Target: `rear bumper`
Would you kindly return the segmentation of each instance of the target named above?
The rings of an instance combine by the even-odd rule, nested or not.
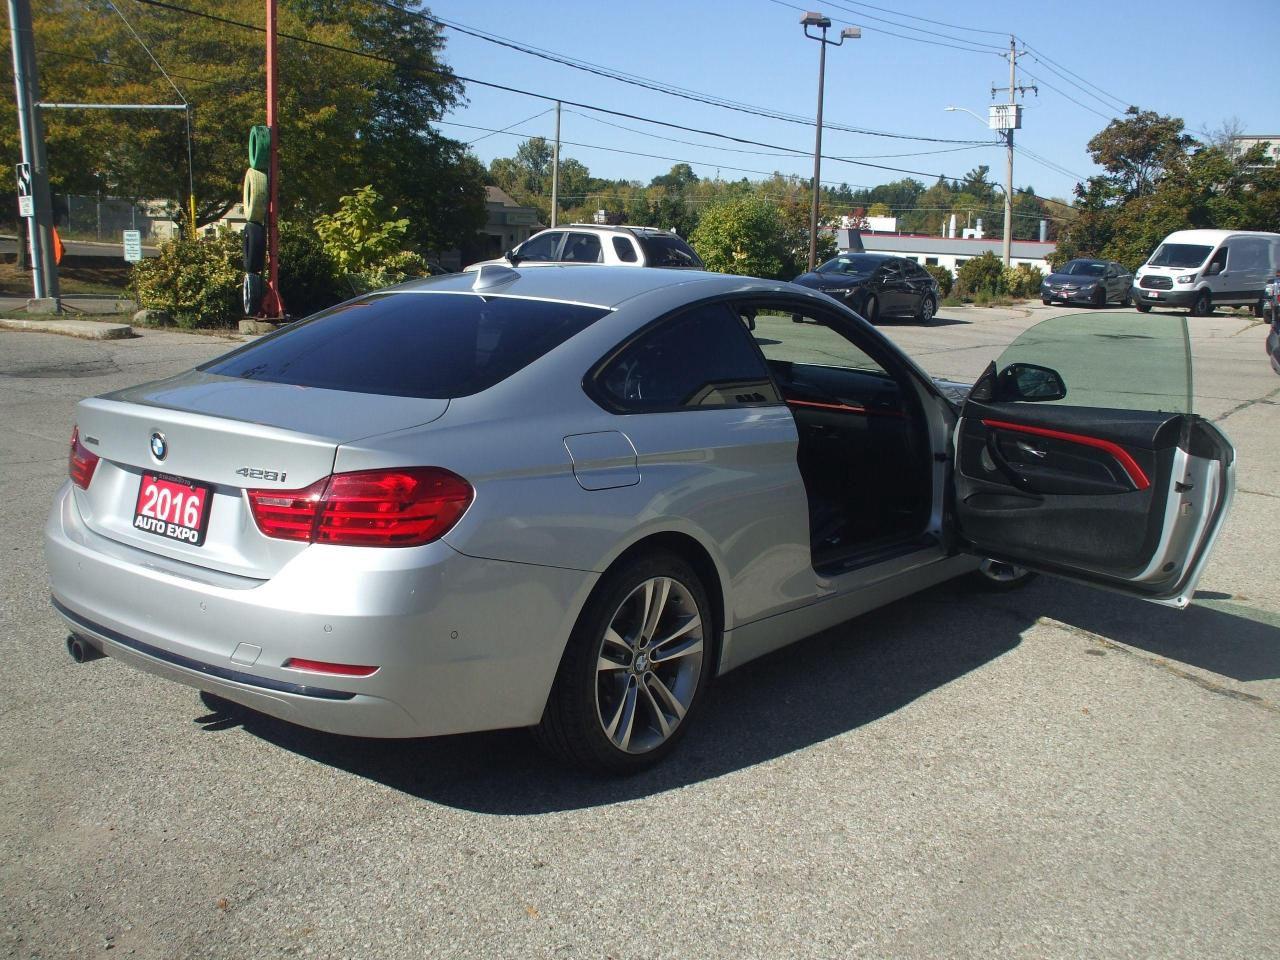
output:
[[[598,575],[592,573],[466,557],[441,542],[403,550],[308,546],[267,582],[217,574],[113,541],[86,528],[67,485],[63,485],[46,525],[45,542],[54,607],[72,629],[113,658],[305,727],[341,734],[378,737],[428,736],[533,724],[539,719],[573,621]],[[328,676],[283,667],[289,657],[379,667],[368,677]]]
[[[1199,292],[1198,290],[1152,290],[1134,285],[1131,289],[1131,296],[1134,301],[1155,306],[1164,306],[1184,308],[1190,306]]]

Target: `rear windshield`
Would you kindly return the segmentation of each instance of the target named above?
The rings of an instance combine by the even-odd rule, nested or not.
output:
[[[1181,268],[1199,267],[1208,257],[1214,248],[1207,245],[1179,244],[1173,244],[1165,243],[1160,246],[1148,262],[1148,265]]]
[[[327,310],[199,368],[217,375],[352,392],[421,398],[449,399],[478,393],[498,383],[589,326],[607,312],[602,308],[542,301],[463,294],[404,292],[372,295]]]
[[[691,247],[676,235],[668,234],[639,234],[637,239],[645,253],[647,265],[653,267],[666,267],[704,269],[704,264]]]

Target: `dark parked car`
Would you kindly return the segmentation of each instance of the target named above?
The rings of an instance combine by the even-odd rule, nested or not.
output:
[[[1042,302],[1047,305],[1056,301],[1086,303],[1096,307],[1102,307],[1113,301],[1123,306],[1129,305],[1133,274],[1121,264],[1111,261],[1088,259],[1075,259],[1064,264],[1043,280],[1041,290]]]
[[[800,285],[817,289],[843,302],[872,323],[882,317],[912,317],[922,323],[928,324],[936,313],[942,293],[935,279],[918,264],[913,261],[884,254],[864,253],[851,253],[840,255],[822,264],[815,271],[799,275],[794,282]]]

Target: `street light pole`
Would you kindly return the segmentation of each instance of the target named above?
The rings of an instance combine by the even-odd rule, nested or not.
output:
[[[848,27],[842,30],[838,41],[827,40],[827,31],[831,26],[831,19],[817,12],[806,12],[801,20],[805,36],[820,42],[820,52],[812,192],[808,262],[808,269],[811,273],[815,269],[817,256],[818,218],[819,213],[824,84],[825,72],[825,51],[827,45],[839,46],[847,39],[860,39],[861,32],[859,27]],[[821,30],[821,36],[809,32],[811,26]]]

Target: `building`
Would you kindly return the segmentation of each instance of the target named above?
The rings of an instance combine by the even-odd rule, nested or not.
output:
[[[1232,137],[1231,142],[1231,152],[1238,157],[1249,149],[1259,144],[1266,144],[1266,156],[1274,163],[1280,164],[1280,134],[1274,135],[1243,135]]]
[[[912,260],[922,265],[937,265],[945,267],[954,274],[965,261],[988,252],[1003,258],[1002,240],[998,238],[966,239],[922,235],[863,232],[860,237],[864,252],[890,254]],[[1014,240],[1011,245],[1010,266],[1026,265],[1037,268],[1046,274],[1052,272],[1047,259],[1056,251],[1056,242]],[[856,247],[856,243],[851,247],[853,231],[837,230],[838,246],[842,253]]]
[[[478,259],[490,259],[495,258],[527,239],[534,232],[541,229],[536,208],[521,205],[497,186],[486,186],[486,196],[487,222],[480,232],[483,249]]]

